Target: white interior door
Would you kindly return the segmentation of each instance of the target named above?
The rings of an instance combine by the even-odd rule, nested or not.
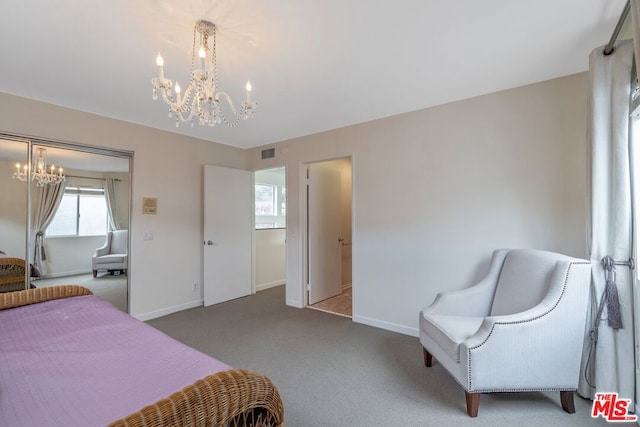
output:
[[[309,304],[313,304],[341,293],[341,219],[341,202],[340,193],[341,189],[340,172],[321,163],[309,165],[308,212],[308,261],[309,283]]]
[[[206,306],[249,295],[252,289],[252,176],[250,171],[214,166],[205,166],[204,177],[204,302]]]

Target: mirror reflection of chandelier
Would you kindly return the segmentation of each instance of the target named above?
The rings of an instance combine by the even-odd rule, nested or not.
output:
[[[196,119],[200,125],[214,126],[222,122],[231,127],[236,125],[242,119],[252,118],[257,103],[251,100],[251,83],[247,80],[246,89],[246,99],[242,102],[240,112],[236,109],[228,95],[219,89],[217,72],[216,51],[216,29],[214,24],[208,21],[200,20],[195,26],[193,32],[193,43],[191,73],[189,84],[183,95],[181,87],[177,81],[173,84],[171,80],[164,77],[164,61],[160,53],[155,60],[158,67],[158,77],[152,79],[153,93],[153,100],[157,99],[159,91],[164,101],[169,105],[169,117],[175,117],[177,128],[181,120],[183,122],[191,121],[191,127]],[[222,100],[226,103],[232,114],[231,118],[227,117],[223,111]],[[199,34],[199,46],[196,45],[197,34]],[[196,63],[196,49],[200,60]],[[212,44],[208,45],[210,36]]]
[[[56,184],[62,182],[64,179],[63,170],[61,167],[57,168],[53,165],[47,167],[46,158],[46,150],[43,148],[36,148],[37,152],[37,156],[33,160],[33,164],[30,168],[26,163],[22,167],[19,162],[16,165],[16,172],[13,173],[13,179],[17,179],[24,182],[28,180],[29,173],[31,175],[31,180],[41,187],[50,184]]]

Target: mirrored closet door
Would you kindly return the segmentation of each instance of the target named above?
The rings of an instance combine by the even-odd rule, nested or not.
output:
[[[78,284],[88,288],[124,311],[128,311],[128,298],[130,198],[130,164],[133,153],[112,151],[55,142],[2,138],[0,144],[0,233],[3,237],[0,243],[0,271],[0,291],[8,291],[30,287],[44,287],[65,284]],[[9,274],[20,275],[20,263],[23,270],[21,278],[9,285],[3,282]]]

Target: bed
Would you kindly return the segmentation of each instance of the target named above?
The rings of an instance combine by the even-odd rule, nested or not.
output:
[[[67,285],[11,292],[0,294],[0,425],[15,426],[136,426],[283,426],[284,410],[278,390],[266,376],[246,370],[236,369],[178,342],[148,325],[133,318],[80,286]]]

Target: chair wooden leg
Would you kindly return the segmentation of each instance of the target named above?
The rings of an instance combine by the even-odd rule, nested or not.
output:
[[[466,404],[467,408],[467,414],[471,417],[477,417],[479,405],[480,393],[470,393],[465,391]]]
[[[423,351],[424,363],[426,367],[432,367],[433,362],[433,358],[431,354],[423,347]]]
[[[574,398],[574,392],[572,391],[561,391],[560,394],[560,398],[562,407],[564,411],[571,414],[575,413]]]

